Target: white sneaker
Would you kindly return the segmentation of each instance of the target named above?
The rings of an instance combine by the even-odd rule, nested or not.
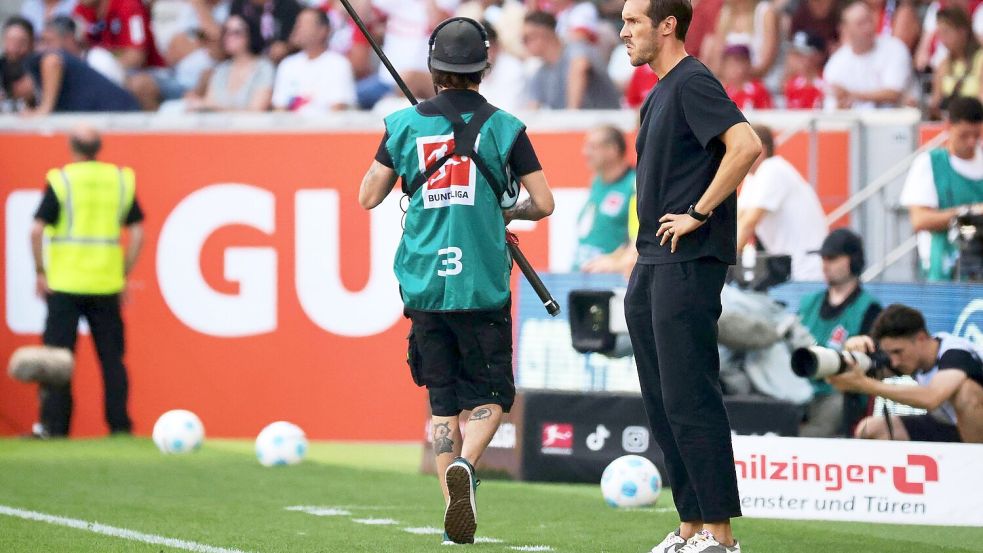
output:
[[[677,530],[669,533],[663,541],[651,549],[649,553],[676,553],[681,550],[688,543],[679,534],[678,528]]]
[[[692,537],[683,548],[679,549],[679,553],[741,553],[740,544],[735,540],[734,546],[724,546],[717,541],[710,532],[703,530]]]

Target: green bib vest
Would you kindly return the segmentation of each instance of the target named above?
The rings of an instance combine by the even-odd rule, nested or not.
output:
[[[591,185],[588,199],[578,217],[579,240],[574,259],[573,270],[579,270],[584,263],[598,256],[610,253],[628,241],[628,222],[631,199],[635,192],[635,171],[630,169],[620,178],[612,183],[604,183],[599,176],[595,177]]]
[[[123,223],[133,203],[135,195],[135,177],[132,169],[95,161],[68,164],[64,168],[50,170],[47,174],[47,181],[53,190],[60,206],[59,218],[55,225],[47,227],[46,274],[48,285],[53,291],[77,294],[116,294],[123,289],[125,282],[124,257],[120,240]]]
[[[820,311],[827,292],[823,291],[803,297],[800,303],[799,314],[803,324],[808,329],[818,345],[841,351],[845,342],[850,337],[860,334],[864,317],[868,309],[878,301],[871,295],[862,289],[857,298],[844,308],[837,317],[830,319],[825,319],[820,316]],[[815,395],[827,395],[833,392],[832,386],[823,380],[811,381]]]
[[[510,298],[510,275],[512,261],[505,242],[505,228],[500,199],[469,157],[454,155],[414,193],[408,203],[403,234],[396,254],[394,267],[406,308],[425,311],[489,310],[502,307]],[[395,172],[407,183],[413,182],[438,160],[454,150],[454,136],[451,122],[446,117],[424,115],[412,106],[388,116],[385,121],[388,136],[386,147],[393,161]],[[525,126],[514,117],[499,109],[482,125],[474,148],[488,168],[503,182],[507,182],[507,161],[514,142]],[[472,113],[461,114],[465,121],[470,120]]]
[[[940,210],[979,202],[983,202],[983,179],[969,179],[956,172],[949,163],[949,151],[943,147],[930,151],[931,164]],[[933,231],[931,235],[931,246],[928,266],[923,268],[925,278],[930,281],[952,281],[955,264],[958,258],[958,246],[949,239],[948,231]]]

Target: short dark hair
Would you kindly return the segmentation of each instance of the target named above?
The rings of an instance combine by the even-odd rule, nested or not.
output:
[[[759,138],[762,144],[766,157],[773,157],[775,148],[773,132],[768,126],[760,124],[753,124],[752,128]]]
[[[314,13],[316,17],[316,21],[320,26],[325,27],[331,28],[331,23],[328,14],[324,11],[320,9],[312,7],[304,8],[301,13],[308,11]]]
[[[892,304],[885,308],[878,316],[872,325],[870,335],[876,341],[886,338],[911,338],[921,332],[928,333],[924,317],[918,310],[899,304]]]
[[[947,107],[948,111],[947,117],[949,122],[953,124],[962,122],[975,123],[983,123],[983,105],[977,97],[971,97],[960,96],[950,100]]]
[[[527,14],[524,19],[525,23],[538,26],[545,27],[554,32],[556,31],[557,23],[556,17],[546,11],[534,11]]]
[[[471,73],[453,73],[435,69],[431,69],[431,73],[432,79],[435,86],[449,89],[467,89],[473,86],[477,86],[481,83],[485,70]]]
[[[675,18],[677,22],[675,31],[675,35],[678,40],[685,40],[687,32],[693,17],[693,8],[690,0],[650,0],[649,8],[647,14],[655,25],[670,16]]]
[[[82,140],[75,136],[71,136],[69,141],[72,150],[87,159],[94,159],[101,149],[102,144],[100,138],[96,138],[92,140]]]
[[[3,32],[12,27],[18,26],[23,28],[29,36],[32,46],[35,39],[35,30],[33,24],[27,19],[21,16],[14,15],[8,18],[4,23],[2,28]]]
[[[604,141],[614,146],[623,157],[627,150],[626,140],[622,131],[613,125],[606,124],[596,127],[598,131],[604,134]]]
[[[64,37],[68,36],[75,37],[77,33],[77,24],[72,17],[65,15],[58,15],[49,19],[46,23],[46,28],[54,30],[60,37]]]

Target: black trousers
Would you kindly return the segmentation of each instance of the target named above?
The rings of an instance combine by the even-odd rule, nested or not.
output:
[[[68,348],[74,351],[77,339],[77,329],[80,316],[84,316],[88,322],[102,370],[104,386],[105,416],[111,432],[130,432],[131,422],[127,412],[128,382],[126,369],[123,363],[124,345],[124,328],[121,316],[119,295],[80,295],[55,292],[47,297],[48,310],[43,340],[45,345]],[[54,437],[68,435],[73,403],[71,384],[62,386],[42,385],[40,390],[41,408],[40,419],[47,432]]]
[[[721,522],[741,515],[729,421],[719,383],[719,356],[717,346],[717,321],[721,312],[720,296],[727,268],[726,264],[710,257],[687,262],[656,265],[636,265],[631,276],[625,300],[625,311],[643,398],[653,435],[664,453],[668,480],[681,521]]]

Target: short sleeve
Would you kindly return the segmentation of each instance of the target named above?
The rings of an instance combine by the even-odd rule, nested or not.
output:
[[[958,349],[951,349],[942,353],[938,362],[939,370],[956,369],[963,371],[968,375],[979,375],[983,369],[981,366],[981,360],[970,352],[966,350]]]
[[[542,169],[541,164],[530,140],[524,128],[518,135],[510,153],[509,160],[509,166],[512,174],[521,177],[533,173]]]
[[[135,197],[124,221],[124,225],[127,226],[144,222],[144,214],[137,198]]]
[[[51,185],[46,185],[42,200],[34,216],[35,219],[42,221],[48,225],[55,225],[58,221],[60,210],[60,205]]]
[[[930,152],[924,152],[913,160],[904,184],[899,200],[901,204],[906,207],[919,206],[933,208],[938,208],[939,204],[938,197],[931,165]]]
[[[387,147],[387,143],[390,136],[387,130],[380,143],[375,156],[375,160],[381,164],[391,169],[394,169],[394,163]]]
[[[706,148],[711,141],[735,125],[747,121],[742,113],[728,96],[719,82],[709,74],[699,73],[689,78],[680,89],[680,102],[686,122],[703,147]]]
[[[771,212],[776,212],[780,207],[789,188],[789,183],[783,183],[781,173],[775,165],[766,162],[762,163],[756,173],[750,177],[742,191],[738,201],[740,208],[745,209],[759,208]]]

